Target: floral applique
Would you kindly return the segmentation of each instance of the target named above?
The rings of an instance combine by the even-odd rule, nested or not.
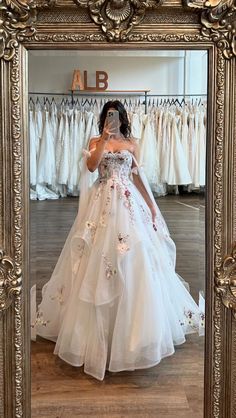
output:
[[[130,248],[128,244],[127,243],[129,236],[130,235],[122,236],[122,235],[120,232],[118,235],[118,241],[117,248],[120,253],[123,254],[130,250]]]
[[[134,219],[134,215],[133,202],[131,197],[131,193],[126,186],[124,191],[123,192],[124,197],[125,195],[125,199],[124,203],[125,207],[129,210],[131,222],[133,223],[135,218]]]
[[[96,233],[96,231],[97,227],[95,223],[96,222],[88,221],[86,222],[86,226],[87,230],[91,233],[90,234],[93,241]]]
[[[128,199],[131,194],[129,190],[127,189],[126,188],[124,193],[127,199]]]
[[[190,310],[186,311],[185,309],[184,313],[185,319],[184,321],[180,321],[180,324],[183,326],[187,326],[193,328],[191,329],[196,329],[198,327],[199,323],[199,314],[197,314]]]
[[[63,295],[65,287],[64,285],[59,289],[57,289],[57,292],[55,296],[51,296],[51,298],[50,296],[51,300],[56,300],[62,305],[64,302],[64,297]]]
[[[101,191],[102,187],[103,186],[99,185],[94,197],[95,202],[96,201],[100,198],[101,194]]]
[[[96,228],[96,224],[93,222],[87,221],[86,223],[86,227],[89,229],[93,229]]]
[[[204,312],[200,312],[200,327],[204,328],[205,326],[205,313]]]
[[[102,255],[104,262],[105,266],[105,270],[106,278],[109,279],[116,275],[117,274],[117,270],[114,268],[113,268],[111,263],[108,259],[106,255],[103,252]]]
[[[144,224],[145,223],[150,223],[152,221],[151,214],[150,210],[146,211],[148,210],[145,210],[145,209],[141,203],[139,206],[141,210],[143,217]]]
[[[36,319],[34,323],[32,325],[31,323],[31,328],[34,328],[38,326],[38,325],[41,326],[48,326],[46,325],[50,322],[49,320],[45,320],[43,317],[43,312],[39,310],[38,310],[36,315]]]
[[[106,212],[104,209],[103,211],[99,221],[99,225],[102,227],[106,227],[107,226],[105,220]]]

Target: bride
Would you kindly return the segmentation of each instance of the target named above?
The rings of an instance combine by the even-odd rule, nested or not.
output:
[[[119,101],[110,101],[105,104],[100,116],[100,136],[89,140],[89,151],[84,151],[81,173],[81,185],[79,210],[51,278],[43,287],[42,300],[38,309],[38,319],[37,334],[45,338],[56,342],[54,353],[73,366],[84,366],[84,371],[100,380],[104,378],[106,369],[113,372],[151,367],[159,363],[161,359],[174,353],[174,346],[184,343],[186,334],[198,331],[199,321],[199,308],[186,288],[186,284],[175,272],[176,248],[170,236],[165,222],[155,201],[142,168],[138,164],[138,144],[132,137],[126,110]],[[107,112],[112,109],[119,112],[119,131],[115,132],[112,124],[107,122]],[[89,188],[89,177],[98,168],[98,176],[93,185]]]

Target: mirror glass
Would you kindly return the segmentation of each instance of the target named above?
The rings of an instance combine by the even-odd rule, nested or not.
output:
[[[32,417],[68,417],[77,416],[117,416],[203,417],[205,277],[205,184],[207,105],[207,51],[163,50],[56,51],[29,51],[29,58],[30,240],[32,370]],[[118,135],[110,135],[111,126],[105,120],[107,109],[119,110],[120,131]]]

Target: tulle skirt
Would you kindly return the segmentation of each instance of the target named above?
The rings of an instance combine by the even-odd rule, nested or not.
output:
[[[96,181],[91,190],[86,220],[80,224],[76,218],[50,280],[43,288],[42,301],[38,308],[37,334],[56,342],[54,353],[73,366],[84,366],[84,371],[98,379],[103,380],[106,370],[117,371],[151,367],[161,361],[161,359],[174,353],[174,346],[185,342],[185,334],[198,331],[200,316],[199,308],[191,296],[186,285],[175,271],[175,263],[176,249],[161,216],[157,218],[156,226],[153,225],[149,209],[135,185],[130,181],[125,182],[108,179],[107,181]]]

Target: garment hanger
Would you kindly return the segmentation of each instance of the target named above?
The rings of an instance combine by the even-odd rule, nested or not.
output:
[[[178,98],[174,98],[176,99],[173,99],[173,105],[175,105],[180,104]]]
[[[32,111],[34,110],[35,106],[34,102],[31,96],[29,99],[29,110]]]
[[[46,100],[46,104],[50,107],[52,104],[52,100],[51,102],[47,96]]]

